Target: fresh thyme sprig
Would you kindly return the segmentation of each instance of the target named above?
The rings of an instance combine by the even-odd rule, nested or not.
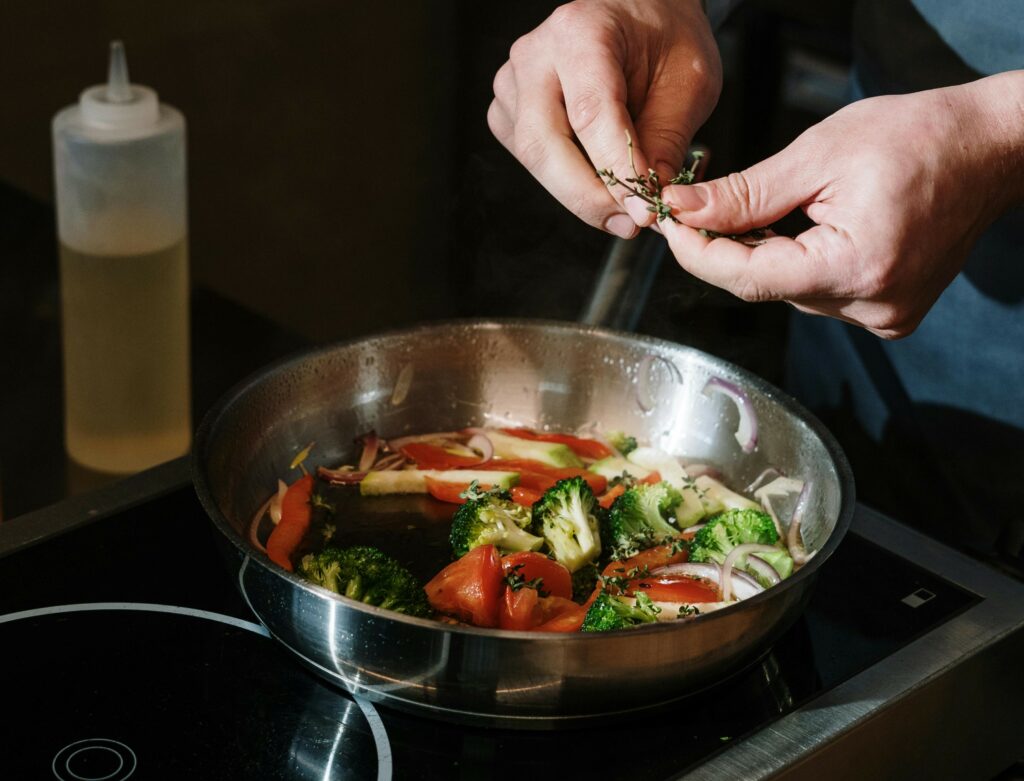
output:
[[[609,169],[598,169],[596,173],[608,187],[622,186],[648,204],[646,209],[655,214],[658,221],[670,220],[677,224],[682,224],[672,213],[671,206],[662,199],[663,185],[657,172],[649,168],[646,175],[638,173],[635,163],[633,142],[628,129],[625,134],[630,165],[633,176],[620,179]],[[739,234],[726,234],[699,227],[698,232],[706,238],[726,238],[743,243],[749,246],[756,246],[765,242],[769,234],[769,227],[761,227]],[[689,185],[695,181],[697,170],[704,155],[703,151],[695,150],[690,152],[690,165],[682,169],[668,181],[668,185]]]

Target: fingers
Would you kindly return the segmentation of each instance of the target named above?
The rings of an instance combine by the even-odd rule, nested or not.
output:
[[[829,226],[816,226],[795,238],[771,237],[762,245],[751,247],[726,238],[708,239],[692,228],[666,220],[659,224],[672,251],[680,264],[692,274],[747,301],[822,299],[847,296],[851,293],[847,276],[853,254],[852,244],[846,234]]]
[[[569,100],[554,68],[541,58],[521,54],[498,70],[494,82],[495,98],[488,110],[488,124],[497,138],[551,194],[585,222],[624,238],[631,238],[638,230],[636,224],[597,176],[595,169],[575,141],[576,132],[570,123],[563,100]],[[625,136],[623,131],[619,146],[625,150]],[[582,126],[594,125],[594,121],[586,120]],[[579,106],[587,100],[581,97]]]
[[[677,209],[676,216],[684,224],[730,233],[741,232],[767,225],[781,218],[796,208],[813,200],[821,190],[820,168],[797,147],[799,140],[782,151],[755,166],[723,178],[692,186],[674,186],[665,189],[663,198]]]

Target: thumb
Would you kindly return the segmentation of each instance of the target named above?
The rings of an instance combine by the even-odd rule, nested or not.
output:
[[[820,188],[818,167],[791,146],[775,155],[743,171],[703,183],[692,185],[678,185],[665,188],[663,198],[673,209],[673,214],[682,224],[726,232],[743,232],[775,222],[796,208],[812,200]]]

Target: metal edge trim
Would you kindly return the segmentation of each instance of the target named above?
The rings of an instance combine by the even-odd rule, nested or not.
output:
[[[923,534],[860,505],[852,529],[890,551],[982,597],[982,601],[914,641],[877,664],[799,707],[764,729],[741,740],[679,778],[700,780],[728,778],[765,779],[797,764],[839,738],[862,720],[876,715],[931,682],[967,658],[976,655],[1008,635],[1024,629],[1024,585]]]

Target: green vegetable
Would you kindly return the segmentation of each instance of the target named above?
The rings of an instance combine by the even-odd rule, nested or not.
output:
[[[532,512],[533,532],[542,535],[555,559],[571,572],[575,572],[600,556],[601,548],[597,514],[599,507],[590,487],[581,476],[558,481],[533,506]]]
[[[637,594],[634,601],[626,597],[619,597],[603,592],[590,607],[584,618],[581,628],[582,632],[604,632],[630,628],[644,624],[656,622],[660,609],[643,593]]]
[[[782,579],[786,579],[792,574],[794,567],[794,563],[788,551],[780,548],[779,550],[771,552],[762,552],[755,555],[773,567]],[[767,586],[768,584],[761,584]]]
[[[627,455],[638,447],[638,443],[635,437],[626,435],[623,431],[615,431],[607,433],[607,438],[610,444],[623,456]]]
[[[581,468],[583,463],[577,455],[567,445],[559,443],[524,439],[499,432],[488,430],[488,436],[494,448],[495,455],[500,458],[513,459],[525,459],[537,461],[556,467],[572,467]]]
[[[641,480],[650,474],[650,470],[635,464],[624,458],[610,456],[596,461],[588,467],[590,471],[612,480],[619,478],[625,475]]]
[[[453,518],[449,537],[454,557],[459,558],[480,545],[493,544],[502,552],[535,551],[543,547],[544,539],[528,532],[532,519],[530,509],[521,506],[512,501],[509,493],[493,491],[477,495],[458,508]]]
[[[768,545],[775,545],[779,539],[771,516],[761,511],[749,509],[732,509],[719,514],[708,521],[706,525],[698,531],[691,544],[689,559],[694,562],[712,561],[721,564],[732,549],[738,545],[752,543]]]
[[[611,558],[616,559],[626,558],[678,534],[678,530],[668,520],[682,500],[682,495],[667,482],[663,481],[654,485],[640,484],[631,487],[615,500],[601,526],[602,543],[610,552]]]
[[[317,554],[307,554],[300,562],[300,574],[315,584],[352,599],[412,616],[429,617],[432,613],[421,582],[396,560],[376,548],[365,546],[342,548],[329,546]]]

